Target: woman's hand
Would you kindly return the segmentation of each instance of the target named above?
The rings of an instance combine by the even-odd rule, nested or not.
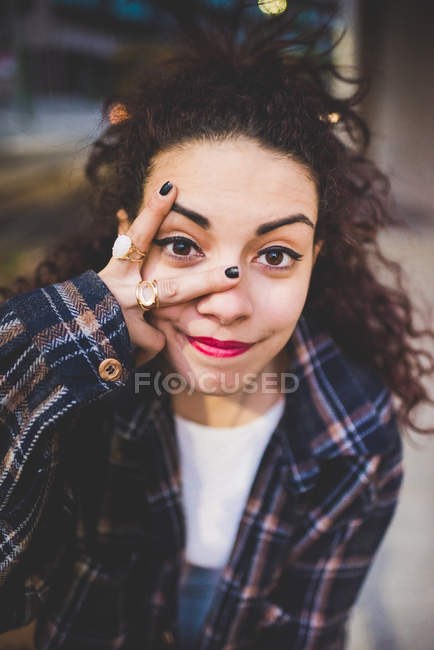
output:
[[[132,344],[137,346],[135,364],[138,366],[150,360],[164,348],[166,343],[165,335],[158,329],[150,325],[143,317],[144,313],[137,303],[136,296],[136,285],[146,276],[142,268],[146,263],[146,257],[142,263],[122,260],[112,257],[107,265],[98,274],[118,301],[122,310]],[[205,271],[188,273],[179,277],[156,279],[160,307],[186,302],[202,295],[231,288],[239,278],[229,278],[224,274],[225,267],[219,267]],[[147,204],[128,229],[124,227],[122,232],[130,237],[137,249],[148,252],[162,222],[169,212],[176,196],[176,188],[172,187],[166,196],[158,192],[151,196]],[[126,221],[126,215],[123,210],[118,215],[119,220]]]

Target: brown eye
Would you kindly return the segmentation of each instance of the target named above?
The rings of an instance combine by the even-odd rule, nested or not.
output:
[[[164,249],[164,253],[175,260],[188,259],[195,257],[202,257],[203,255],[199,246],[191,240],[187,238],[179,236],[172,236],[161,239],[154,239],[153,242],[158,246]],[[190,253],[192,248],[196,251],[195,255]],[[168,249],[172,248],[172,250]]]
[[[258,255],[260,257],[264,257],[267,263],[262,266],[275,270],[288,270],[292,268],[297,261],[301,260],[304,256],[289,248],[282,246],[274,246],[261,250]]]
[[[283,258],[283,252],[280,250],[274,250],[269,252],[265,255],[267,262],[271,265],[278,265],[282,262]]]
[[[179,240],[173,242],[173,247],[172,249],[175,254],[180,255],[188,255],[190,251],[191,247],[191,244],[185,240]]]

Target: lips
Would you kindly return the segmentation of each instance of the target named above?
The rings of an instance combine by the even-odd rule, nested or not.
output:
[[[232,340],[223,341],[209,337],[193,337],[185,335],[190,344],[199,351],[209,356],[220,357],[220,358],[236,356],[245,352],[254,344],[248,344],[243,342]]]
[[[249,348],[253,344],[245,343],[240,341],[232,340],[226,340],[224,341],[212,338],[213,337],[190,337],[186,335],[189,339],[214,347],[222,349],[232,349]]]

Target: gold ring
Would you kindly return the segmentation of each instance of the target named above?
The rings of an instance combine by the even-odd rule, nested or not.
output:
[[[134,262],[140,262],[144,259],[147,254],[147,252],[140,251],[134,244],[131,239],[128,235],[122,234],[117,237],[113,245],[112,251],[112,255],[115,259],[126,260]],[[133,254],[139,255],[139,257],[134,259],[135,258],[129,257]]]
[[[158,308],[160,304],[158,294],[157,282],[154,278],[153,280],[143,280],[138,283],[136,289],[136,299],[139,306],[143,311],[146,311],[156,307]]]

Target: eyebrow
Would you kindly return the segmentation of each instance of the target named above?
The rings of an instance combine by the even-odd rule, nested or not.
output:
[[[258,226],[256,230],[256,235],[260,236],[280,227],[284,225],[289,225],[295,223],[304,223],[315,230],[315,225],[307,216],[301,213],[299,213],[276,220],[264,223]],[[211,226],[209,219],[198,213],[175,202],[172,206],[171,211],[175,212],[184,216],[192,221],[205,230],[210,230]]]

